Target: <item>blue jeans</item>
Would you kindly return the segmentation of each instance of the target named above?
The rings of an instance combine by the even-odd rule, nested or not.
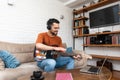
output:
[[[63,57],[62,56],[58,57],[55,61],[55,59],[47,59],[40,61],[37,62],[37,65],[42,69],[47,72],[54,71],[55,68],[58,68],[66,65],[66,69],[73,69],[74,67],[74,59],[70,57]]]

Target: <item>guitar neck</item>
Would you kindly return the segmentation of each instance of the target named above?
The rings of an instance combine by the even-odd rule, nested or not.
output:
[[[63,56],[72,56],[79,55],[74,53],[69,53],[63,52],[54,51],[51,53]]]

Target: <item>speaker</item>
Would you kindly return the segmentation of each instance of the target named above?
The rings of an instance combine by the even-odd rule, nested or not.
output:
[[[89,29],[87,28],[83,28],[83,34],[89,34]]]
[[[112,44],[112,36],[105,36],[105,44]]]
[[[96,44],[105,44],[105,35],[97,35]]]
[[[49,24],[47,27],[48,30],[51,30],[51,26]]]
[[[90,37],[90,44],[96,44],[96,37]]]

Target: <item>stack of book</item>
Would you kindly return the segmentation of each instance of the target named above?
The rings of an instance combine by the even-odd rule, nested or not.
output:
[[[71,73],[56,73],[56,80],[73,80],[73,78]]]

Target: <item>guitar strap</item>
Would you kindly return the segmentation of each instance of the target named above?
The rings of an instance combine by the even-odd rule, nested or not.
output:
[[[36,57],[36,45],[34,48],[33,57]]]

